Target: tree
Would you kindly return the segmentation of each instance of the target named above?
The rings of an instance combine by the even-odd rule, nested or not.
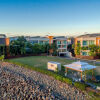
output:
[[[89,55],[92,56],[96,56],[97,53],[99,49],[99,47],[93,44],[94,45],[89,45],[89,51],[90,49]]]
[[[10,51],[11,55],[13,53],[16,55],[21,54],[25,54],[26,52],[25,48],[26,46],[26,38],[25,40],[24,36],[20,36],[22,37],[18,37],[18,39],[13,41],[11,41],[10,46]]]
[[[70,44],[67,46],[67,50],[72,53],[73,56],[75,56],[74,49],[75,48],[74,45]]]
[[[26,42],[27,41],[24,36],[19,36],[17,40],[17,41],[22,42]]]
[[[41,52],[41,45],[36,43],[36,44],[33,45],[33,53],[36,54],[40,54]]]
[[[57,56],[57,47],[56,43],[53,43],[50,47],[50,49],[54,50],[53,51],[52,55],[55,56]]]
[[[78,43],[75,49],[75,53],[76,55],[80,55],[81,50],[81,46],[80,43]]]

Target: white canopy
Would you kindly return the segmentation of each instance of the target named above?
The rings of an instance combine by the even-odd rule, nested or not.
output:
[[[92,65],[91,65],[85,62],[83,62],[77,61],[79,62],[73,62],[72,64],[64,65],[66,69],[67,68],[71,69],[82,72],[83,71],[93,69],[97,67]]]

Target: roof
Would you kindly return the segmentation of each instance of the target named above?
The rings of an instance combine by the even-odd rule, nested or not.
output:
[[[76,62],[71,63],[73,64],[63,65],[67,68],[72,69],[78,71],[82,71],[80,72],[87,70],[93,69],[97,67],[92,65],[91,65],[85,62],[81,62],[80,61]]]
[[[53,39],[58,40],[66,40],[68,38],[64,36],[56,36],[58,37],[54,37]]]
[[[41,37],[38,36],[34,37],[29,37],[28,40],[41,40],[42,41],[43,40],[48,41],[49,39],[45,37]],[[27,38],[26,37],[26,39],[27,39]]]
[[[92,34],[87,34],[78,36],[77,38],[81,38],[86,37],[84,38],[89,37],[100,37],[100,33],[96,33]]]
[[[6,38],[6,35],[4,34],[0,34],[0,38]]]

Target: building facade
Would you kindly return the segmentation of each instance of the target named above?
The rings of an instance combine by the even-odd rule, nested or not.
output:
[[[76,50],[77,44],[80,44],[81,47],[88,47],[89,45],[93,45],[100,46],[100,34],[99,33],[97,34],[88,34],[79,36],[75,38],[75,48]],[[80,53],[80,55],[85,56],[89,56],[89,54],[90,50],[81,50]]]
[[[49,43],[49,39],[45,37],[35,36],[37,37],[26,37],[26,40],[32,44],[36,44],[35,43],[43,45],[44,44],[48,44]]]
[[[58,37],[52,36],[46,36],[42,37],[40,36],[36,36],[30,37],[32,36],[26,36],[25,39],[32,44],[36,44],[36,43],[41,45],[46,44],[50,44],[51,46],[54,42],[56,44],[57,48],[58,57],[59,56],[67,56],[68,53],[67,48],[68,44],[69,44],[67,40],[67,37],[61,36],[56,36]],[[10,37],[10,42],[14,40],[17,40],[19,38],[17,37]],[[52,54],[53,52],[52,48],[49,52]]]
[[[57,47],[57,52],[59,56],[66,56],[68,52],[67,51],[67,44],[68,46],[67,41],[67,37],[61,36],[57,37],[51,36],[39,37],[41,36],[37,36],[33,37],[26,37],[26,40],[33,44],[37,43],[43,45],[44,44],[48,44],[53,45],[51,44],[55,43]],[[48,52],[53,53],[53,50],[52,49]]]
[[[57,46],[58,51],[57,49],[57,51],[59,56],[67,56],[68,51],[67,50],[67,44],[68,46],[67,42],[67,38],[62,36],[63,37],[58,36],[60,37],[55,37],[53,38],[53,42],[55,42]]]
[[[5,34],[0,34],[0,45],[4,45],[8,46],[9,44],[9,38],[7,38]]]

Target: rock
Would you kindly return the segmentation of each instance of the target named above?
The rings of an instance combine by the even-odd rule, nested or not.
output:
[[[63,100],[67,98],[68,100],[73,99],[83,98],[81,99],[86,100],[87,95],[89,98],[88,94],[80,92],[76,89],[73,87],[61,82],[56,80],[53,78],[31,70],[21,67],[18,66],[13,64],[7,63],[5,62],[4,64],[2,61],[2,66],[0,68],[0,97],[6,98],[7,98],[6,100],[12,99],[17,100],[22,100],[20,99],[27,100]],[[1,98],[0,99],[1,100]]]

